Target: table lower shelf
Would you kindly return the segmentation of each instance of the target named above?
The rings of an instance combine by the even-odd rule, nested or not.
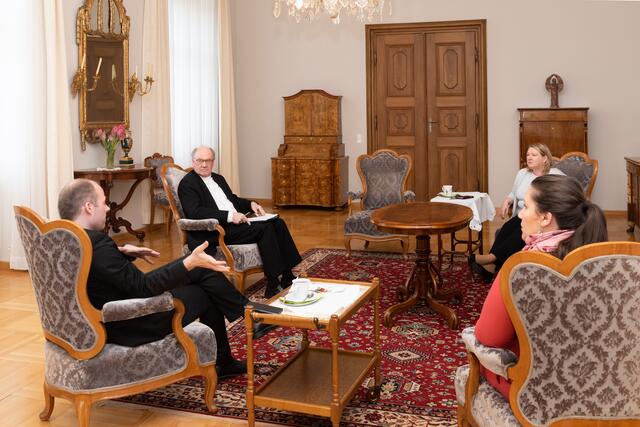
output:
[[[313,348],[309,347],[301,352],[292,360],[257,389],[254,396],[254,405],[330,417],[332,398],[332,353],[330,349]],[[339,406],[341,410],[349,401],[370,370],[375,367],[377,361],[373,353],[363,353],[338,350],[339,382]]]

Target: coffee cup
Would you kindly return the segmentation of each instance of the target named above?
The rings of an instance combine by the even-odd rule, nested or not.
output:
[[[298,302],[306,300],[308,296],[311,283],[310,279],[302,278],[298,278],[293,280],[289,291],[287,295],[287,300]]]
[[[443,185],[442,188],[442,193],[446,196],[452,196],[453,192],[453,186],[451,185]]]

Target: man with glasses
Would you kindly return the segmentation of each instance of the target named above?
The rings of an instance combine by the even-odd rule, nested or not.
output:
[[[268,280],[265,297],[269,298],[291,284],[294,277],[290,270],[302,260],[284,221],[277,217],[268,221],[251,223],[246,214],[252,212],[258,215],[264,215],[265,211],[258,203],[238,197],[232,191],[223,176],[212,172],[216,155],[213,148],[202,146],[193,150],[192,155],[193,170],[181,180],[178,190],[179,197],[186,217],[190,219],[202,219],[215,218],[225,230],[225,244],[242,244],[257,243],[266,276]],[[217,234],[207,231],[188,231],[188,245],[191,250],[206,240],[210,243],[207,252],[214,255],[217,244]]]

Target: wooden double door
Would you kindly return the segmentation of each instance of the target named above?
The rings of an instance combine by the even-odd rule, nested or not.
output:
[[[487,191],[487,166],[485,20],[431,23],[368,25],[366,30],[367,44],[367,85],[368,153],[384,148],[407,154],[413,158],[414,168],[409,180],[409,188],[416,192],[418,200],[427,200],[436,195],[444,184],[452,184],[455,191]]]

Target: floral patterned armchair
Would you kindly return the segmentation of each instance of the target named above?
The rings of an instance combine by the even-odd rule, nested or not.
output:
[[[215,412],[214,394],[217,384],[215,334],[210,328],[196,321],[183,328],[181,322],[185,306],[168,292],[151,298],[114,301],[105,304],[102,310],[95,309],[89,301],[86,286],[92,258],[92,247],[90,239],[84,230],[71,221],[61,220],[46,223],[29,208],[14,206],[18,230],[24,247],[45,338],[44,351],[45,356],[44,383],[45,407],[39,418],[45,422],[52,414],[55,396],[73,401],[80,427],[89,426],[90,409],[93,402],[144,392],[193,376],[204,376],[206,383],[204,400],[209,410]],[[107,344],[104,323],[134,318],[175,309],[173,324],[174,333],[160,340],[135,347]]]
[[[459,425],[487,426],[612,425],[625,421],[624,425],[640,425],[640,286],[640,244],[631,242],[608,242],[584,246],[574,251],[561,261],[548,254],[533,252],[521,252],[509,258],[501,270],[501,292],[520,344],[519,358],[510,351],[484,346],[477,341],[472,327],[463,331],[462,338],[467,348],[470,364],[458,368],[455,378]],[[479,365],[512,381],[509,402],[479,375]]]
[[[406,256],[410,239],[407,235],[391,234],[379,231],[370,220],[371,214],[374,210],[388,205],[415,201],[415,193],[406,190],[406,183],[412,168],[411,158],[407,154],[399,155],[391,150],[383,149],[377,151],[370,155],[364,154],[359,156],[356,161],[356,167],[362,183],[362,191],[356,193],[348,192],[348,217],[344,224],[345,246],[349,255],[351,250],[351,239],[365,240],[366,249],[371,241],[380,241],[399,240]],[[360,211],[353,212],[352,207],[353,201],[360,199]]]
[[[591,195],[597,178],[599,166],[598,161],[589,157],[586,153],[580,152],[571,152],[564,154],[554,166],[568,176],[572,176],[578,180],[582,187],[588,200],[591,200]]]
[[[144,166],[154,168],[154,173],[153,178],[150,184],[150,198],[151,202],[150,211],[150,224],[154,225],[155,209],[156,206],[164,210],[164,219],[166,230],[166,235],[169,235],[172,221],[172,214],[167,195],[163,187],[160,175],[160,170],[163,164],[170,163],[174,163],[173,157],[167,155],[163,155],[159,153],[154,153],[153,155],[145,158],[144,161]]]
[[[197,220],[191,219],[183,219],[184,213],[178,194],[179,183],[192,168],[184,169],[178,165],[171,163],[162,165],[160,174],[174,217],[181,235],[184,254],[189,254],[187,243],[187,231],[194,230],[206,230],[218,233],[218,245],[215,259],[225,260],[235,281],[236,288],[244,295],[246,276],[250,274],[263,272],[262,261],[257,244],[249,244],[227,245],[224,241],[225,231],[214,218]]]

